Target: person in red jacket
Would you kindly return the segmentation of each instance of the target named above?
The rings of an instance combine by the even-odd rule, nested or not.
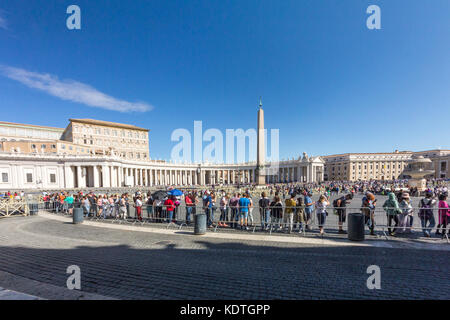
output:
[[[173,217],[174,209],[175,209],[174,200],[174,196],[169,196],[169,198],[164,202],[164,206],[166,209],[168,217],[168,221],[166,222],[170,223],[172,221]]]

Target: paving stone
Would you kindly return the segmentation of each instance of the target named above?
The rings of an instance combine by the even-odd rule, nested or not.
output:
[[[66,268],[71,265],[78,265],[81,270],[81,285],[83,291],[120,299],[425,299],[450,299],[450,280],[446,271],[450,260],[450,251],[350,246],[325,246],[318,244],[310,244],[264,241],[250,241],[195,237],[182,234],[171,235],[117,230],[81,225],[75,226],[68,223],[38,217],[26,218],[19,217],[0,220],[0,233],[4,236],[0,244],[0,270],[39,282],[63,288],[67,279]],[[367,267],[374,264],[381,267],[381,290],[370,290],[366,288]]]

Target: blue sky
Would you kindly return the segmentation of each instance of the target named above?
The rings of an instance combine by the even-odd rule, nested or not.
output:
[[[204,130],[211,128],[226,129],[255,128],[259,96],[263,96],[267,128],[280,128],[280,158],[296,157],[304,151],[314,155],[354,152],[384,152],[398,150],[450,149],[450,0],[407,0],[371,1],[357,0],[209,1],[187,0],[121,1],[117,0],[29,1],[3,0],[0,4],[0,106],[2,111],[0,120],[63,127],[67,125],[69,118],[89,118],[134,124],[150,129],[150,153],[153,158],[168,158],[175,143],[170,141],[171,132],[179,127],[193,131],[193,120],[202,120]],[[66,28],[66,7],[76,3],[81,9],[82,29],[73,31]],[[376,3],[381,9],[381,30],[369,30],[366,26],[366,7]],[[43,81],[47,85],[45,90],[37,88]]]

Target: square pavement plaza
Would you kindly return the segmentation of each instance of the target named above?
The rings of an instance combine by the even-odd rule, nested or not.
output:
[[[276,236],[257,236],[247,233],[243,236],[221,233],[219,237],[210,232],[205,236],[195,236],[188,230],[159,231],[154,228],[147,228],[145,232],[136,227],[118,226],[114,229],[103,223],[86,222],[81,225],[73,225],[68,218],[40,212],[38,216],[4,218],[0,222],[0,287],[44,299],[171,299],[193,300],[198,299],[450,299],[450,281],[448,276],[449,246],[444,243],[438,245],[409,243],[405,245],[400,241],[375,241],[361,244],[347,241],[329,242],[318,239],[313,241],[302,241],[300,237]],[[66,289],[67,266],[78,265],[81,270],[81,295]],[[381,290],[368,290],[366,283],[369,276],[366,272],[369,265],[378,265],[381,270]],[[10,281],[19,277],[22,281]]]

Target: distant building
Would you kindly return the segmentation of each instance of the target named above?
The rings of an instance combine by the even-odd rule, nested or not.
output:
[[[0,122],[0,151],[6,152],[28,154],[27,153],[73,155],[113,155],[124,159],[149,160],[149,149],[148,130],[131,125],[96,120],[88,119],[69,119],[70,123],[65,129],[32,125],[18,124],[6,122]]]
[[[115,155],[124,159],[149,160],[149,144],[148,129],[140,128],[136,126],[111,122],[88,119],[69,119],[70,123],[63,132],[61,140],[72,142],[77,145],[83,146],[90,149],[92,154],[103,155]]]
[[[413,155],[421,155],[432,160],[436,175],[432,178],[446,178],[450,177],[449,164],[450,150],[430,150],[428,151],[415,152],[409,151],[397,151],[389,153],[350,153],[324,156],[322,157],[325,162],[324,171],[324,181],[340,181],[377,180],[389,180],[403,178],[402,174]]]

